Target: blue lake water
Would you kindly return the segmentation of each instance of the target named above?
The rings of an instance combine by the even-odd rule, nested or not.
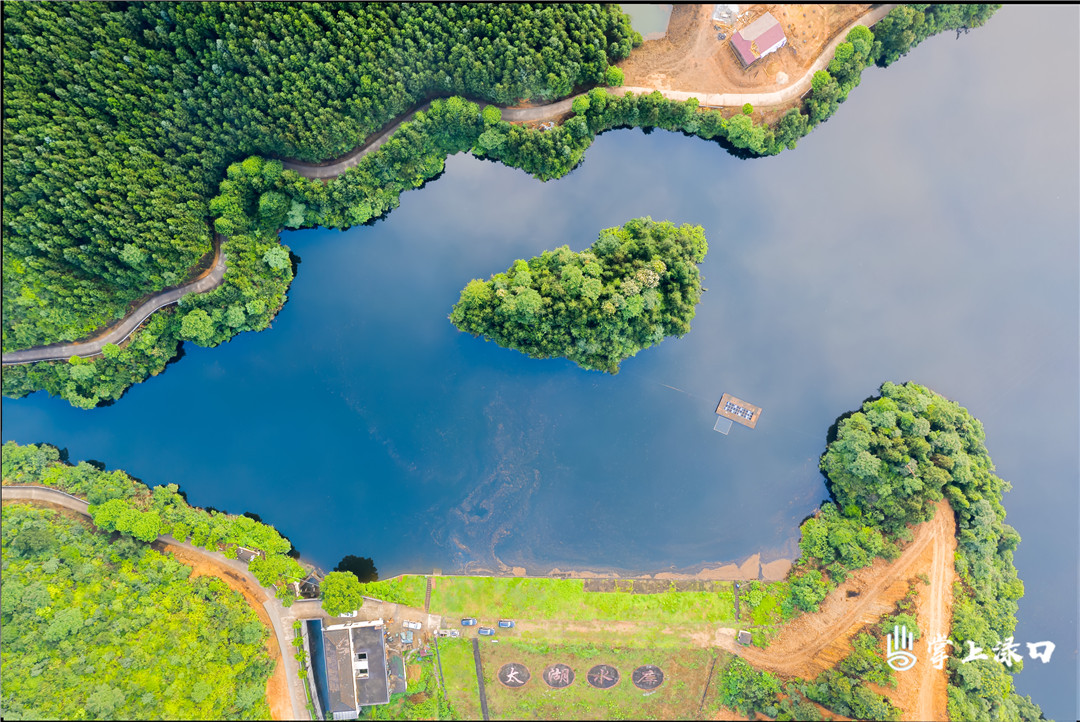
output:
[[[305,557],[329,569],[345,554],[372,556],[382,574],[525,566],[535,574],[570,567],[644,572],[791,553],[799,522],[827,495],[817,464],[830,423],[874,393],[881,382],[914,380],[958,401],[983,421],[998,473],[1015,486],[1005,499],[1009,521],[1024,537],[1015,558],[1027,591],[1020,603],[1017,642],[1053,640],[1058,646],[1049,665],[1029,660],[1016,685],[1057,719],[1075,717],[1078,512],[1078,129],[1076,7],[1004,8],[984,29],[932,39],[888,70],[871,69],[834,119],[776,159],[737,161],[713,143],[666,132],[618,131],[600,136],[579,169],[560,181],[541,183],[516,170],[462,155],[450,158],[442,178],[402,198],[401,207],[371,227],[290,232],[282,238],[302,259],[289,301],[270,329],[209,350],[187,345],[187,356],[110,407],[84,412],[42,395],[3,403],[3,439],[66,446],[73,460],[98,459],[153,483],[179,483],[193,504],[257,513],[288,535]],[[704,225],[711,249],[701,269],[706,290],[690,333],[630,358],[617,376],[586,372],[563,360],[536,361],[458,332],[446,318],[464,284],[557,245],[586,248],[601,229],[640,215]],[[755,431],[736,425],[727,437],[713,431],[714,408],[725,391],[764,407]],[[1036,70],[1014,37],[1043,36],[1047,56]]]

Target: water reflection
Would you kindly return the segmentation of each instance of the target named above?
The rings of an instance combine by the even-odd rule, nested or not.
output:
[[[1054,717],[1067,717],[1075,660],[1063,652],[1075,618],[1075,577],[1063,582],[1056,558],[1076,569],[1077,367],[1077,99],[1050,91],[1061,79],[1034,77],[1011,41],[1020,30],[1043,33],[1059,67],[1077,77],[1076,9],[1005,10],[987,26],[964,37],[932,39],[890,70],[871,70],[838,114],[791,153],[760,161],[736,161],[716,145],[666,132],[615,131],[600,137],[580,167],[560,182],[540,183],[516,170],[462,156],[449,159],[444,177],[405,197],[385,221],[344,232],[313,230],[284,235],[304,261],[285,308],[270,331],[242,336],[216,350],[187,347],[187,357],[110,407],[86,412],[41,396],[4,404],[3,438],[67,446],[73,459],[98,458],[153,483],[178,482],[194,504],[257,513],[276,524],[305,554],[328,568],[347,553],[373,557],[384,576],[403,571],[572,567],[649,571],[789,552],[799,522],[827,494],[816,466],[830,425],[885,381],[915,380],[959,401],[984,422],[997,471],[1015,485],[1004,504],[1023,539],[1015,558],[1026,587],[1016,638],[1058,640],[1054,664],[1027,666],[1017,683]],[[466,282],[563,243],[583,249],[600,230],[639,215],[704,225],[711,249],[702,268],[706,291],[690,334],[640,353],[615,377],[583,371],[562,360],[537,361],[457,332],[445,317]],[[725,390],[764,407],[759,426],[722,436],[712,431],[715,405]],[[1038,408],[1037,425],[1016,410]]]

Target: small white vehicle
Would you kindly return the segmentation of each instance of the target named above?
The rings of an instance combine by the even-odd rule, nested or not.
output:
[[[402,622],[402,626],[407,629],[416,630],[421,630],[424,626],[419,622],[405,620]]]

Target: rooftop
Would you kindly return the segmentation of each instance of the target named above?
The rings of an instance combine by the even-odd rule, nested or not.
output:
[[[770,13],[766,13],[749,25],[733,34],[731,40],[732,46],[743,64],[748,66],[761,57],[781,47],[786,40],[782,26]]]
[[[355,719],[361,707],[387,703],[389,699],[383,624],[379,622],[358,622],[328,626],[323,631],[323,641],[327,686],[329,695],[326,701],[327,710],[336,719]]]

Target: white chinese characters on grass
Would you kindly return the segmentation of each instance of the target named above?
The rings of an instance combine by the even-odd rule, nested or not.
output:
[[[907,631],[906,626],[894,626],[894,633],[886,636],[887,648],[887,662],[891,668],[897,671],[905,671],[913,667],[917,660],[912,651],[914,640],[913,635]]]

